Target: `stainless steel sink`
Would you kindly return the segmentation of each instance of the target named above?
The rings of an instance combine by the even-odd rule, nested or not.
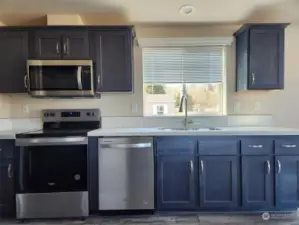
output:
[[[219,128],[215,127],[212,127],[208,128],[158,128],[161,130],[170,130],[177,131],[175,130],[181,131],[179,130],[185,131],[183,130],[188,131],[199,131],[203,130],[202,131],[206,130],[213,131],[218,130],[222,130]]]

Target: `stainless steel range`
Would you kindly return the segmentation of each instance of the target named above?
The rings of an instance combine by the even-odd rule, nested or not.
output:
[[[85,217],[89,215],[89,209],[87,183],[87,132],[94,129],[100,128],[101,124],[100,113],[98,109],[82,109],[73,110],[43,110],[43,129],[38,131],[30,132],[16,135],[15,167],[16,211],[17,219],[40,218]]]

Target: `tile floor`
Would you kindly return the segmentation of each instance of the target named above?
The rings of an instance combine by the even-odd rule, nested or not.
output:
[[[275,225],[299,225],[299,214],[295,213],[290,214],[270,214],[270,220],[263,220],[260,214],[205,214],[173,216],[166,215],[126,216],[105,216],[107,217],[93,216],[89,217],[86,221],[74,220],[38,220],[26,221],[22,224],[35,225],[104,225],[148,225],[146,224],[155,225],[218,225],[222,224],[227,225]],[[20,222],[16,221],[1,220],[0,223],[2,225],[13,225],[17,224],[20,225]]]

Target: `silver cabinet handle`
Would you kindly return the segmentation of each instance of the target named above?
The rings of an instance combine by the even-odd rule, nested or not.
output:
[[[278,175],[281,171],[281,164],[279,160],[277,160],[278,169],[277,173]]]
[[[24,86],[27,90],[28,86],[27,84],[28,82],[28,75],[25,75],[24,78]]]
[[[267,165],[267,169],[268,169],[267,173],[270,174],[271,166],[269,160],[266,161]]]
[[[204,164],[203,160],[200,161],[201,167],[201,172],[203,175],[204,171]]]
[[[263,145],[248,145],[248,147],[253,148],[263,148]]]
[[[99,72],[97,79],[97,85],[100,86],[101,82],[101,76]]]
[[[63,47],[63,51],[64,55],[68,54],[66,52],[66,43],[64,41]]]
[[[192,174],[194,171],[194,167],[193,160],[190,160],[189,162],[190,166],[190,170]]]
[[[59,45],[59,41],[57,41],[56,46],[56,52],[58,56],[60,52]]]
[[[290,145],[291,144],[284,144],[280,146],[283,146],[281,147],[288,148],[295,148],[298,147],[294,144]]]
[[[8,178],[11,179],[13,175],[12,174],[12,164],[9,164],[7,172],[8,174]]]
[[[68,46],[69,40],[67,37],[66,40],[64,42],[63,47],[63,51],[64,55],[68,55],[69,54],[68,51]]]
[[[252,72],[251,77],[252,81],[251,84],[254,85],[255,81],[255,74],[256,73]]]
[[[148,148],[152,147],[152,143],[136,143],[128,144],[124,144],[118,143],[120,144],[100,144],[100,148],[105,149],[103,148],[108,149],[119,149],[136,148]]]
[[[2,149],[0,147],[0,153]]]

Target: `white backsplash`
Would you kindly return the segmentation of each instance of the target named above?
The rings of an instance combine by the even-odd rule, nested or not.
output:
[[[157,127],[172,127],[174,128],[183,126],[183,117],[120,117],[102,117],[102,128],[124,128]],[[221,116],[190,118],[194,123],[189,126],[200,127],[216,127],[239,126],[273,126],[273,120],[271,115],[244,115],[246,116],[241,115],[239,116]],[[42,128],[42,120],[39,118],[30,118],[26,119],[20,118],[22,119],[0,119],[0,130],[37,130]]]

